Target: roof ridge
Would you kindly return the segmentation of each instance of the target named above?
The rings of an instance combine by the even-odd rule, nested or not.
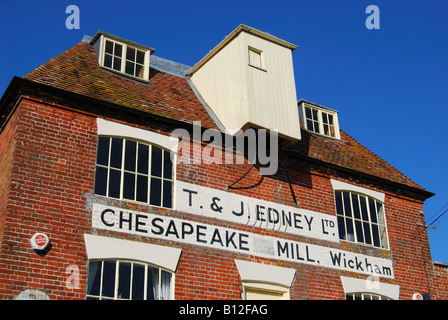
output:
[[[138,110],[183,123],[191,123],[200,121],[202,127],[220,130],[220,123],[192,83],[189,77],[184,74],[189,66],[156,56],[152,57],[149,79],[148,83],[130,79],[101,68],[92,45],[82,41],[28,73],[23,78],[39,83],[124,107]],[[341,140],[334,140],[312,134],[306,135],[292,147],[297,152],[309,158],[314,159],[349,170],[365,174],[424,191],[426,190],[377,154],[359,142],[345,131],[341,129]]]

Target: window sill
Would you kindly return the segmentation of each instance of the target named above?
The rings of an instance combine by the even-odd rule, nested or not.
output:
[[[359,242],[355,242],[348,240],[339,239],[339,242],[343,244],[345,246],[343,247],[350,246],[362,246],[363,248],[370,249],[374,249],[379,250],[382,252],[386,251],[389,252],[390,252],[390,248],[385,248],[377,247],[373,245],[368,244]],[[349,249],[351,248],[346,248]]]
[[[101,69],[112,73],[117,75],[122,76],[131,80],[134,80],[141,83],[147,84],[149,83],[149,79],[145,79],[137,77],[124,73],[121,72],[104,66],[101,66]]]
[[[257,69],[261,71],[267,72],[267,70],[263,68],[250,64],[247,64],[251,67]]]
[[[306,129],[309,133],[316,136],[325,138],[337,141],[342,141],[340,137],[334,137],[328,136],[324,134],[313,132],[315,131],[311,131],[307,129]]]
[[[159,206],[144,202],[140,202],[136,200],[125,199],[121,199],[93,193],[93,197],[94,197],[98,199],[105,199],[106,201],[110,201],[115,202],[115,205],[122,207],[126,207],[126,206],[130,207],[143,208],[156,208],[164,210],[175,210],[174,206],[170,208],[161,206]]]

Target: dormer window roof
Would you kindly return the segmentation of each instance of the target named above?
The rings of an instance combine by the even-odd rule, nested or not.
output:
[[[115,72],[140,81],[148,81],[149,77],[149,72],[150,56],[154,51],[154,49],[139,44],[110,34],[100,31],[99,31],[92,40],[90,44],[93,44],[101,67],[110,71]]]
[[[338,111],[329,108],[310,102],[304,100],[300,100],[298,104],[300,117],[301,122],[308,131],[331,138],[340,139],[339,125],[338,120]]]

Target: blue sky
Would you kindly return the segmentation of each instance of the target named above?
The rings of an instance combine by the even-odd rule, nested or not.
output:
[[[0,92],[3,93],[13,76],[21,76],[79,42],[85,34],[93,36],[99,29],[154,48],[158,56],[192,66],[241,23],[267,32],[299,46],[293,53],[297,96],[338,110],[341,128],[414,181],[437,195],[426,201],[424,208],[426,219],[431,222],[448,207],[447,166],[448,144],[448,2],[444,0],[315,0],[267,1],[263,0],[191,1],[112,1],[46,1],[0,0],[0,38],[2,45],[0,52]],[[448,263],[448,212],[433,224],[438,229],[428,229],[433,260]],[[80,11],[80,30],[66,29],[66,6],[76,4]],[[368,30],[364,24],[368,16],[365,12],[368,5],[376,5],[380,10],[380,29]]]

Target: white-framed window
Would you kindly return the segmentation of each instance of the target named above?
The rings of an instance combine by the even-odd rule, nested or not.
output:
[[[361,279],[349,277],[341,276],[341,281],[345,294],[346,300],[398,300],[400,292],[400,286],[388,283],[380,282],[380,278],[371,276],[366,279]]]
[[[107,69],[124,74],[133,78],[147,81],[149,76],[149,60],[150,50],[140,48],[127,44],[127,43],[104,37],[102,47],[101,66]]]
[[[358,292],[356,293],[350,293],[346,294],[346,300],[393,300],[383,295],[382,295],[370,293],[366,293]]]
[[[86,296],[86,300],[169,300],[173,299],[173,294],[174,274],[165,270],[145,263],[123,260],[91,260],[88,266],[87,291]]]
[[[166,208],[173,208],[173,203],[174,166],[171,158],[170,151],[151,144],[132,139],[106,136],[99,136],[98,139],[94,193],[100,195],[118,199],[129,200]]]
[[[321,109],[313,108],[309,106],[305,106],[305,114],[306,120],[305,122],[307,130],[333,138],[337,138],[337,129],[335,121],[335,114],[325,111]]]
[[[242,285],[243,289],[242,296],[243,300],[290,300],[290,289],[282,286],[266,283],[247,282],[243,282]]]
[[[355,192],[349,191],[335,190],[335,197],[336,212],[338,225],[339,237],[342,240],[369,245],[380,248],[388,249],[388,241],[385,217],[384,208],[384,204],[373,197]]]
[[[262,51],[258,49],[252,47],[248,47],[249,65],[264,70],[263,60],[262,57]]]
[[[290,300],[290,290],[296,271],[295,269],[287,268],[240,260],[234,260],[242,282],[242,299],[247,300]]]
[[[336,139],[340,139],[339,125],[337,111],[333,110],[311,103],[306,102],[302,99],[299,103],[299,112],[301,116],[301,120],[306,129],[311,132],[328,137]]]

